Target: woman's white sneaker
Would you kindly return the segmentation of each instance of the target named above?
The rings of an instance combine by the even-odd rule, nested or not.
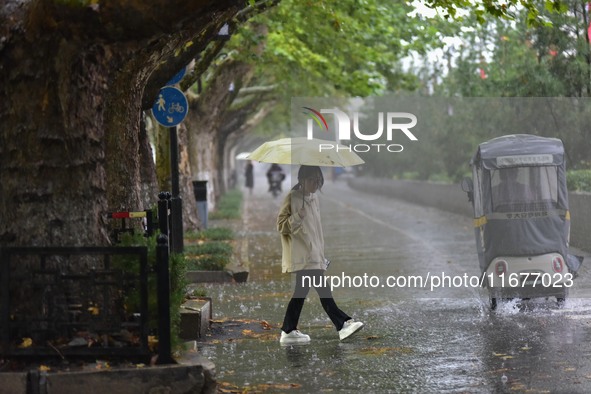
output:
[[[282,344],[305,343],[311,342],[310,341],[310,336],[302,333],[298,330],[294,330],[289,333],[281,332],[280,343]]]
[[[347,320],[344,324],[339,333],[340,340],[344,340],[363,328],[364,327],[364,323],[351,320]]]

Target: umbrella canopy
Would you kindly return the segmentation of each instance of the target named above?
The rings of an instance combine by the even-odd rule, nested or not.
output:
[[[365,162],[355,153],[351,151],[349,147],[338,144],[334,141],[315,139],[308,139],[304,137],[296,138],[285,138],[264,143],[246,157],[248,159],[268,163],[320,166],[339,167],[344,167],[362,164]]]

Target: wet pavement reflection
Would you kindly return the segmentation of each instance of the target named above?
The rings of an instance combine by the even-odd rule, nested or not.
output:
[[[289,275],[280,273],[280,241],[275,229],[275,217],[283,196],[274,199],[261,186],[250,196],[245,194],[245,229],[240,235],[248,240],[247,258],[250,272],[249,281],[243,284],[206,285],[206,291],[213,300],[214,319],[211,336],[199,345],[200,352],[216,364],[221,391],[274,392],[467,392],[471,393],[508,392],[591,392],[590,340],[591,328],[591,303],[587,286],[589,275],[585,265],[564,307],[559,309],[554,300],[511,301],[500,304],[496,312],[489,311],[487,290],[475,287],[430,289],[385,287],[338,288],[333,291],[337,305],[356,319],[366,322],[365,328],[349,339],[342,342],[322,309],[317,294],[311,292],[302,312],[299,328],[313,338],[309,345],[280,346],[279,327],[293,288]],[[478,275],[478,265],[470,218],[351,190],[344,181],[327,182],[320,197],[327,253],[332,262],[327,275],[376,276],[382,280],[391,275],[463,274]]]

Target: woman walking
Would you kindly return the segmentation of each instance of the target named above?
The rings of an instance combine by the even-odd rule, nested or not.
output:
[[[332,297],[330,286],[324,279],[324,272],[327,267],[328,261],[324,255],[324,240],[320,218],[319,203],[316,191],[322,188],[324,180],[320,167],[302,165],[298,172],[298,182],[286,197],[277,218],[277,229],[281,233],[282,249],[282,272],[295,273],[295,289],[286,311],[282,327],[280,343],[285,344],[310,342],[310,337],[297,329],[299,318],[307,295],[312,285],[320,296],[321,304],[337,330],[341,340],[346,339],[364,326],[362,322],[355,321],[338,307]]]

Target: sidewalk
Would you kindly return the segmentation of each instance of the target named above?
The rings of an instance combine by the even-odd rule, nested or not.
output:
[[[249,280],[266,280],[277,279],[281,272],[281,248],[280,237],[276,230],[276,222],[277,214],[286,192],[278,197],[274,198],[264,189],[256,187],[251,195],[245,190],[243,195],[242,228],[238,233],[240,242],[239,262],[250,271]]]
[[[210,332],[202,342],[234,341],[246,336],[260,338],[264,336],[273,341],[278,340],[278,317],[273,319],[251,316],[244,318],[244,307],[236,306],[237,300],[244,300],[245,293],[254,298],[266,296],[259,291],[269,282],[286,282],[285,294],[268,294],[269,298],[288,297],[289,285],[288,277],[281,274],[281,242],[275,226],[277,214],[286,192],[275,198],[262,186],[255,187],[251,195],[247,189],[243,189],[242,220],[230,223],[214,222],[212,226],[232,227],[236,235],[236,244],[234,253],[235,263],[227,268],[233,272],[249,271],[247,283],[220,283],[200,284],[205,286],[208,294],[212,296],[212,306],[214,317],[210,325]]]

